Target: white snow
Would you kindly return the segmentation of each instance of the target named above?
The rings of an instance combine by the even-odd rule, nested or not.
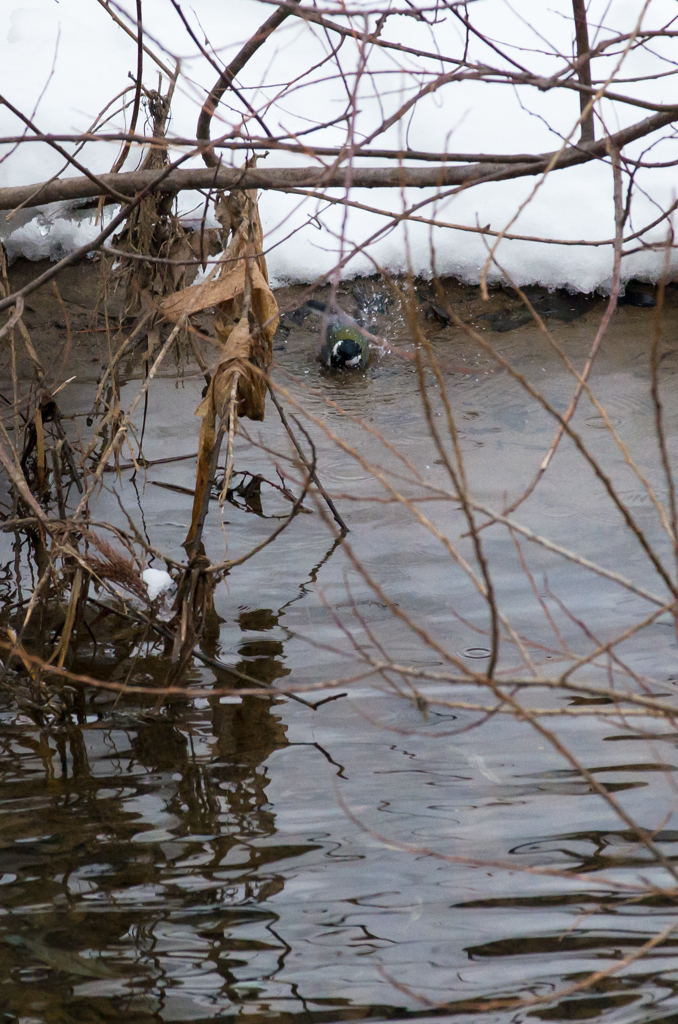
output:
[[[158,596],[170,589],[174,584],[172,577],[165,571],[152,568],[147,568],[141,573],[141,577],[146,585],[150,602],[155,601]]]
[[[41,131],[80,133],[90,127],[106,104],[131,84],[127,74],[136,68],[136,47],[95,0],[7,0],[0,30],[1,93],[32,119]],[[609,240],[614,234],[611,169],[602,161],[538,177],[482,184],[435,203],[433,190],[352,190],[351,200],[397,215],[404,206],[428,201],[419,214],[460,226],[479,226],[553,239]],[[578,93],[457,80],[421,100],[413,114],[375,139],[376,147],[491,154],[552,151],[572,132],[579,113]],[[329,45],[322,31],[292,16],[248,64],[237,82],[256,109],[272,100],[265,117],[271,132],[298,132],[340,116],[347,106],[344,83],[326,67],[304,79],[277,105],[274,99],[285,85],[321,59]],[[260,199],[272,282],[313,280],[390,222],[376,213],[352,209],[344,226],[344,210],[318,199],[267,192]],[[433,251],[436,270],[476,282],[488,252],[481,234],[411,223],[387,230],[364,251],[356,251],[342,268],[342,275],[373,274],[375,267],[431,273]],[[504,44],[510,58],[547,76],[563,64],[552,52],[573,53],[572,0],[554,0],[548,6],[528,0],[479,0],[468,8],[476,25]],[[194,138],[200,106],[217,75],[195,46],[168,0],[144,0],[143,11],[148,44],[169,67],[181,55],[183,72],[174,99],[171,133]],[[502,239],[496,259],[517,281],[589,290],[609,284],[612,262],[611,246],[570,246]],[[22,210],[10,221],[0,212],[0,232],[10,257],[55,258],[99,233],[92,217],[55,204],[43,210]],[[366,137],[425,82],[407,72],[421,66],[438,74],[455,70],[455,66],[375,48],[368,59],[375,75],[362,78],[357,97],[356,133]],[[228,61],[272,9],[253,0],[196,0],[181,7],[201,41],[207,35],[221,60]],[[660,58],[670,56],[669,40],[656,40],[650,49],[637,48],[625,58],[616,91],[640,99],[675,103],[675,79],[670,76],[643,83],[627,80],[672,69]],[[0,187],[42,181],[60,170],[65,160],[42,142],[0,146]],[[639,169],[627,234],[652,221],[675,200],[675,167]],[[407,45],[461,55],[464,31],[452,16],[433,28],[405,16],[389,19],[385,37]],[[591,40],[633,29],[643,5],[631,0],[590,0],[588,7]],[[636,158],[652,144],[646,159],[661,163],[677,156],[672,126],[625,148],[625,155]],[[599,107],[607,128],[613,132],[652,113],[627,103],[605,101]],[[662,271],[663,253],[644,250],[624,258],[623,275],[656,279]],[[120,148],[112,144],[88,144],[78,158],[96,172],[109,171]],[[665,25],[678,15],[675,0],[651,0],[642,24],[646,29]],[[240,123],[243,106],[230,94],[220,108],[211,133],[217,135]],[[472,37],[468,56],[507,68],[509,62]],[[593,62],[595,80],[613,73],[622,49],[618,47]],[[312,136],[316,144],[338,146],[346,140],[345,122]],[[19,135],[25,128],[5,106],[0,106],[0,136]],[[310,157],[272,152],[261,166],[307,165]],[[337,56],[349,76],[359,60],[356,45],[347,39]],[[182,213],[199,217],[203,199],[193,192],[178,199]],[[158,88],[158,68],[146,56],[143,77],[146,88]],[[646,237],[655,243],[667,237],[665,221]],[[118,112],[105,128],[122,131],[125,121]],[[119,0],[116,9],[134,15],[134,0]],[[244,154],[225,151],[224,160],[240,166]],[[124,170],[136,167],[138,151],[129,158]],[[538,185],[534,199],[519,213],[519,209]]]

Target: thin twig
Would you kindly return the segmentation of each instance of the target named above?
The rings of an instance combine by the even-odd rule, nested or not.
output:
[[[310,470],[310,464],[290,426],[283,408],[278,399],[270,383],[268,387],[269,394],[277,410],[283,425],[296,451],[306,468]],[[337,509],[333,501],[319,480],[316,469],[313,467],[312,479],[331,512],[343,535],[348,533],[349,529]]]

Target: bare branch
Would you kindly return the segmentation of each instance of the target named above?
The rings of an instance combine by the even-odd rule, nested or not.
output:
[[[202,109],[198,122],[196,133],[198,139],[202,144],[209,143],[211,120],[220,101],[227,89],[233,86],[234,80],[252,56],[275,30],[289,15],[300,0],[289,0],[288,4],[281,5],[260,27],[221,74],[211,91]],[[217,167],[220,162],[208,146],[202,151],[203,160],[207,167]],[[267,134],[269,134],[264,123],[255,115]]]
[[[572,0],[574,17],[577,51],[579,81],[586,91],[591,91],[590,47],[589,46],[587,20],[585,0]],[[592,107],[587,110],[588,105],[587,92],[581,92],[580,97],[581,112],[583,119],[581,125],[581,139],[582,143],[594,141],[594,112]]]
[[[439,188],[504,180],[540,174],[551,164],[553,169],[562,169],[605,157],[610,146],[619,151],[626,145],[678,120],[678,106],[673,106],[601,140],[577,146],[566,147],[556,160],[556,152],[541,154],[524,163],[497,164],[481,162],[459,167],[420,168],[404,167],[335,169],[330,172],[315,167],[297,168],[250,168],[243,170],[230,168],[170,170],[154,185],[155,172],[139,171],[116,175],[105,175],[60,180],[44,186],[37,201],[32,202],[31,195],[42,185],[16,186],[0,189],[0,209],[11,209],[23,202],[26,206],[90,198],[116,191],[121,197],[131,197],[142,188],[148,193],[162,185],[162,192],[177,192],[188,189],[253,189],[286,191],[301,188],[344,188],[349,184],[362,188]]]

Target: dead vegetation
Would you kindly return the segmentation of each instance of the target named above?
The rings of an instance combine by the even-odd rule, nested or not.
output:
[[[662,373],[662,313],[674,244],[669,209],[656,222],[667,226],[666,268],[653,314],[649,386],[660,471],[654,480],[626,445],[592,386],[592,371],[622,291],[623,259],[638,245],[657,246],[628,225],[633,163],[624,159],[624,146],[678,119],[678,108],[652,104],[645,120],[595,141],[594,113],[615,82],[591,82],[590,59],[614,43],[622,53],[643,43],[642,27],[590,49],[582,3],[573,3],[578,51],[548,88],[573,90],[580,98],[580,115],[557,153],[485,157],[450,168],[452,155],[436,162],[438,192],[521,175],[542,179],[569,164],[597,159],[608,164],[615,212],[610,291],[586,360],[575,366],[549,325],[547,308],[504,274],[504,284],[522,308],[495,314],[533,324],[570,376],[571,390],[565,409],[554,404],[483,329],[460,316],[436,270],[433,240],[430,286],[425,296],[413,273],[397,279],[378,267],[390,311],[408,324],[410,347],[391,355],[416,372],[432,458],[445,469],[447,484],[434,486],[392,438],[327,400],[335,421],[319,417],[273,371],[273,343],[282,312],[269,285],[256,183],[333,203],[353,203],[322,191],[355,173],[341,161],[364,155],[369,142],[352,139],[335,151],[269,135],[264,108],[255,111],[245,97],[238,127],[214,139],[209,131],[217,106],[251,57],[287,17],[298,16],[355,41],[366,64],[371,46],[389,46],[378,33],[339,32],[336,10],[319,11],[293,3],[281,5],[220,76],[201,112],[195,140],[169,139],[167,129],[179,64],[164,93],[135,84],[137,103],[147,104],[151,142],[132,129],[121,136],[125,148],[146,146],[139,171],[123,174],[118,160],[111,175],[85,178],[104,202],[119,179],[119,211],[86,249],[102,248],[100,309],[111,354],[93,397],[89,436],[61,413],[59,398],[75,341],[69,326],[62,374],[43,366],[24,319],[27,297],[82,251],[17,290],[3,261],[0,337],[11,351],[12,378],[0,425],[0,459],[6,479],[7,510],[1,527],[30,549],[34,573],[31,592],[3,614],[3,682],[19,706],[42,725],[66,721],[83,693],[103,688],[147,699],[156,715],[168,697],[261,692],[287,695],[311,707],[367,680],[416,708],[424,724],[432,709],[464,713],[466,730],[504,714],[528,723],[587,783],[644,847],[662,880],[609,883],[618,897],[676,899],[678,874],[651,830],[641,825],[560,739],[556,722],[567,717],[606,717],[641,737],[653,721],[675,734],[677,709],[617,649],[668,613],[678,633],[678,520],[671,446],[667,438]],[[266,686],[203,649],[219,633],[214,590],[232,573],[232,586],[247,587],[247,575],[233,572],[280,536],[297,515],[311,511],[336,535],[349,565],[377,601],[420,646],[421,658],[406,666],[392,659],[348,590],[350,620],[368,640],[361,644],[343,614],[330,610],[349,652],[361,662],[360,675],[320,678],[310,686]],[[197,411],[195,488],[182,561],[156,549],[125,507],[126,529],[94,520],[97,497],[125,465],[144,469],[143,436],[134,419],[171,357],[180,352],[205,377],[205,394]],[[512,501],[491,509],[474,494],[446,369],[431,339],[431,321],[470,338],[495,370],[507,374],[553,422],[552,441]],[[428,531],[440,545],[441,557],[466,577],[485,608],[485,626],[476,627],[483,668],[474,667],[392,599],[355,551],[339,509],[366,499],[396,506],[410,517],[412,531]],[[619,566],[605,567],[536,533],[515,516],[539,486],[567,441],[601,486],[654,576],[652,589]],[[259,505],[262,476],[235,464],[234,442],[241,420],[264,421],[269,394],[290,438],[290,450],[273,453],[279,490],[290,510],[265,539],[237,557],[214,560],[202,542],[208,511],[236,499]],[[525,551],[529,544],[644,602],[645,614],[612,637],[599,637],[536,579]],[[157,645],[164,678],[156,685],[136,684],[133,667],[121,682],[70,671],[72,650],[89,639],[101,641],[114,621],[128,630],[133,659],[149,641]],[[544,616],[533,636],[516,626],[497,599],[486,539],[490,528],[514,546]],[[616,485],[613,473],[573,424],[582,402],[589,402],[662,527],[662,540],[650,535]],[[337,446],[375,483],[375,495],[330,492],[323,486],[313,436]],[[187,230],[175,209],[178,173],[187,153],[207,158],[198,178],[205,195],[201,227]],[[482,1010],[531,1008],[595,986],[668,939],[673,924],[629,957],[556,993],[490,1002]],[[331,157],[310,181],[260,172],[255,155],[265,147]],[[175,585],[170,608],[151,596],[142,574],[151,561],[165,563]],[[489,269],[501,271],[499,241],[512,235],[507,229],[473,228],[487,240],[487,260],[479,281],[486,294]],[[349,252],[370,248],[370,238],[352,244],[344,237],[333,278],[315,281],[334,302]],[[488,82],[497,71],[475,68],[464,58],[424,86],[429,92],[472,72]],[[143,380],[127,409],[122,408],[120,367],[131,358]],[[442,530],[430,508],[435,501],[454,507],[462,518],[461,539]],[[443,223],[414,204],[386,220],[420,220],[442,230]],[[422,18],[451,11],[466,24],[472,13],[465,4],[445,4],[419,11]],[[185,681],[195,660],[215,670],[208,688]],[[365,446],[348,444],[340,430],[344,416],[364,430]],[[221,168],[219,156],[230,145],[247,159],[240,168]],[[582,646],[567,643],[557,617],[580,627]],[[399,164],[371,183],[404,184]],[[407,184],[432,185],[432,176],[411,168]],[[61,194],[58,180],[40,189],[40,202]],[[521,84],[547,89],[538,75],[520,71]],[[16,367],[20,352],[31,367],[30,380],[20,379]],[[16,190],[0,190],[0,206],[20,201]],[[502,84],[514,85],[520,73],[503,69]],[[437,851],[415,849],[448,862],[463,860]],[[394,116],[401,121],[415,103],[407,101]],[[439,668],[421,667],[434,654]],[[435,1010],[448,1005],[420,997]],[[220,227],[207,228],[208,210]],[[108,315],[117,294],[118,317]],[[595,703],[573,705],[573,695]],[[245,129],[264,133],[245,140]]]

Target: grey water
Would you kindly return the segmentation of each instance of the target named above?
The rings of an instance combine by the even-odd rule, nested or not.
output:
[[[661,896],[631,899],[615,884],[659,877],[644,845],[547,739],[516,717],[431,705],[427,715],[367,670],[362,652],[410,666],[443,669],[442,650],[481,671],[489,644],[487,609],[466,575],[428,528],[381,487],[364,465],[323,431],[322,426],[383,471],[405,496],[416,492],[396,447],[434,488],[451,488],[424,416],[414,366],[402,353],[376,355],[366,372],[348,378],[325,373],[316,361],[313,335],[300,326],[276,353],[274,378],[317,419],[305,421],[316,448],[319,474],[351,529],[343,544],[312,499],[277,540],[220,582],[214,595],[219,627],[202,644],[207,655],[312,702],[336,696],[315,708],[283,696],[223,696],[238,678],[195,662],[183,681],[202,695],[168,700],[159,711],[132,686],[163,681],[171,652],[121,622],[79,640],[70,670],[105,680],[131,679],[130,694],[81,690],[68,715],[37,721],[4,690],[0,699],[0,1020],[24,1024],[139,1023],[232,1020],[307,1024],[445,1016],[483,1021],[603,1019],[615,1022],[678,1021],[678,936],[588,990],[518,1010],[491,1001],[547,996],[627,957],[675,919],[674,901]],[[514,380],[458,332],[446,328],[433,339],[459,432],[471,489],[479,502],[499,511],[526,488],[555,434],[555,423]],[[654,609],[637,596],[523,540],[520,551],[563,639],[554,634],[508,532],[493,526],[482,534],[500,608],[527,644],[540,674],[557,673],[569,650],[585,654]],[[677,734],[668,721],[607,716],[602,712],[544,721],[675,863],[678,847],[676,808]],[[514,515],[521,524],[663,596],[666,590],[600,483],[571,442],[565,440],[535,494]],[[648,351],[651,323],[645,310],[619,309],[592,376],[595,392],[662,499],[665,495],[649,388]],[[282,459],[290,447],[271,407],[263,424],[244,424],[235,449],[235,472],[264,477],[255,499],[211,504],[204,540],[210,558],[236,557],[262,541],[290,510],[275,484],[277,466],[297,493],[301,472]],[[179,560],[190,514],[195,461],[187,459],[109,475],[92,511],[92,519],[126,525],[113,490],[153,546]],[[181,369],[164,373],[150,389],[142,454],[151,461],[193,454],[197,446],[201,377]],[[591,406],[584,398],[574,422],[665,562],[673,557],[653,507]],[[504,356],[563,412],[575,385],[535,327],[491,337]],[[672,702],[678,681],[675,631],[661,620],[623,644],[624,662],[651,681],[650,692]],[[0,585],[6,610],[31,591],[36,576],[28,543],[6,533],[0,537]],[[473,556],[458,503],[449,498],[415,506],[467,557]],[[678,453],[675,328],[669,325],[662,369],[668,451]],[[95,371],[85,368],[63,392],[62,409],[82,424],[91,404]],[[592,315],[556,330],[569,355],[581,367],[598,321]],[[469,683],[445,690],[452,700],[486,704],[492,696]],[[577,696],[539,692],[525,699],[541,707],[577,707]],[[525,671],[516,647],[503,643],[499,672]],[[438,385],[428,371],[434,421],[445,427]],[[120,397],[128,409],[141,381],[131,370]],[[607,671],[593,666],[582,678],[607,685]],[[395,607],[417,623],[430,643],[394,614]],[[347,545],[377,586],[371,587],[349,556]],[[304,687],[333,680],[335,689],[309,693]],[[351,416],[387,439],[391,450]]]

